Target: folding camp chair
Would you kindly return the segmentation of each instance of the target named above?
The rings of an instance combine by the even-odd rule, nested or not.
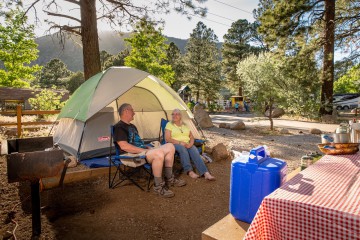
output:
[[[121,150],[120,147],[113,137],[114,133],[114,126],[111,126],[110,152],[109,155],[109,188],[114,188],[126,180],[129,180],[139,188],[144,191],[143,187],[141,187],[137,181],[133,178],[134,174],[139,172],[143,169],[148,176],[147,187],[147,191],[149,191],[151,186],[150,187],[151,178],[153,177],[151,165],[147,161],[144,155],[140,156],[136,156],[122,155],[120,154]],[[112,172],[112,167],[115,166],[116,170],[114,174]],[[113,149],[112,144],[114,144],[115,150],[115,156]]]
[[[166,125],[169,121],[163,118],[161,119],[160,128],[160,142],[161,144],[165,144],[166,143],[165,136],[165,129]],[[204,152],[205,144],[205,140],[199,139],[195,139],[194,142],[194,144],[197,148],[200,154],[202,154]]]

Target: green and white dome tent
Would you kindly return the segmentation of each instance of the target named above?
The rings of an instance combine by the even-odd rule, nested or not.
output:
[[[195,138],[201,138],[193,120],[193,115],[177,93],[162,81],[146,72],[136,69],[128,67],[112,67],[95,75],[86,81],[78,88],[67,102],[61,111],[58,117],[59,122],[54,134],[54,143],[58,144],[64,151],[74,156],[79,160],[91,158],[105,155],[109,153],[110,139],[110,125],[117,123],[120,119],[117,110],[120,105],[124,103],[130,103],[134,109],[135,115],[133,123],[137,126],[140,136],[145,139],[159,139],[160,127],[161,118],[168,119],[174,109],[177,108],[181,110],[183,121],[190,127]]]

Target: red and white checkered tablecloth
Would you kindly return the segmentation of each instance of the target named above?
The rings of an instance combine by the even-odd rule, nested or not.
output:
[[[244,239],[254,239],[258,240],[263,239],[275,240],[280,239],[302,239],[306,240],[313,239],[342,239],[347,240],[360,239],[360,153],[352,155],[340,155],[336,156],[326,155],[317,162],[298,174],[264,199],[255,217],[250,226]]]

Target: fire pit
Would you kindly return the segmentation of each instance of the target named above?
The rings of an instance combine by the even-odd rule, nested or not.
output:
[[[39,138],[17,139],[7,141],[7,164],[8,182],[10,183],[24,181],[30,181],[31,185],[32,218],[32,233],[33,237],[41,235],[40,204],[40,186],[39,182],[40,178],[51,177],[62,174],[63,177],[66,170],[66,163],[64,160],[64,155],[62,150],[52,148],[53,144],[52,137],[43,137]]]

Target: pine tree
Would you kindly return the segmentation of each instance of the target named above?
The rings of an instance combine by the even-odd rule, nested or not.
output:
[[[132,34],[130,38],[126,38],[125,41],[129,43],[131,47],[130,54],[125,59],[125,65],[130,67],[134,67],[145,71],[150,73],[157,77],[158,77],[169,85],[171,85],[174,81],[174,73],[170,65],[165,63],[166,59],[166,53],[168,46],[165,42],[167,40],[162,34],[160,29],[156,31],[154,24],[149,22],[145,20],[141,20],[136,27],[136,32]]]
[[[38,83],[41,88],[49,88],[53,86],[57,88],[65,88],[66,83],[63,79],[70,76],[72,72],[68,70],[66,64],[64,63],[59,59],[52,59],[43,67],[40,76]]]
[[[183,76],[184,72],[183,56],[182,55],[179,48],[176,46],[174,42],[171,42],[166,52],[167,57],[166,58],[165,63],[171,66],[175,74],[174,77],[174,81],[171,85],[172,88],[176,91],[180,88],[183,83],[181,80]]]
[[[186,46],[186,52],[184,58],[184,63],[185,69],[183,78],[190,86],[191,90],[194,94],[197,102],[201,96],[208,101],[215,99],[221,86],[221,75],[220,54],[217,47],[218,39],[211,28],[207,28],[202,22],[198,22],[196,27],[190,35],[190,37]]]
[[[232,87],[238,90],[238,95],[242,95],[243,85],[240,78],[236,73],[236,69],[238,62],[244,59],[249,55],[253,53],[257,54],[259,52],[265,48],[252,46],[250,43],[255,44],[257,43],[259,38],[256,31],[257,27],[256,23],[250,23],[244,19],[240,19],[232,24],[230,29],[228,31],[224,36],[224,43],[222,47],[222,72],[228,84]]]

